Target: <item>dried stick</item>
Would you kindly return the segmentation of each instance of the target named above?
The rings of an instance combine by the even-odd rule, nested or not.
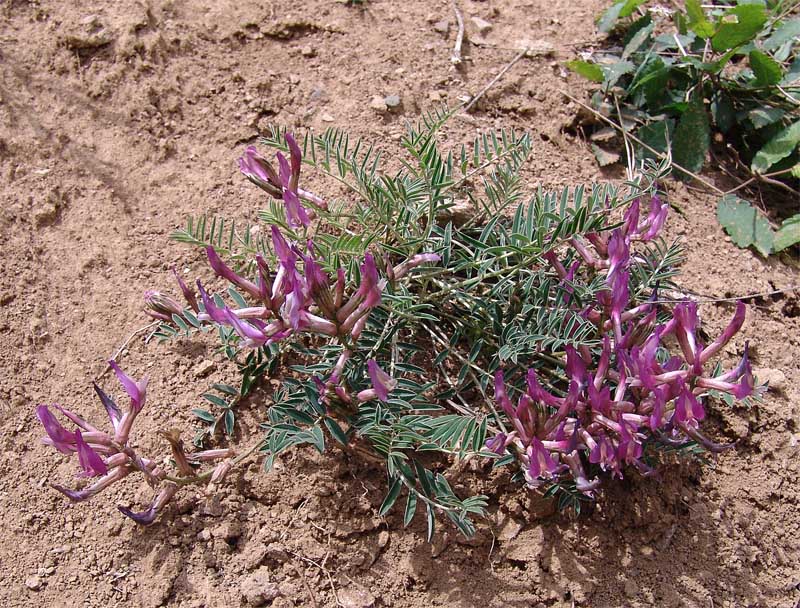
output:
[[[451,57],[451,62],[456,66],[460,65],[462,61],[461,52],[464,35],[464,24],[463,17],[458,7],[456,0],[453,0],[452,5],[457,20],[458,28],[456,39],[452,56]]]
[[[496,76],[473,97],[461,110],[465,113],[493,86],[498,82],[503,75],[511,69],[521,58],[525,56],[528,51],[528,47],[524,47]]]

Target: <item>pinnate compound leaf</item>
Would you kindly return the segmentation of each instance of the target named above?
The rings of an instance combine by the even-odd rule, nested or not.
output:
[[[758,86],[767,86],[776,84],[780,82],[783,75],[780,64],[773,59],[768,55],[758,50],[752,50],[749,55],[749,62],[755,76],[755,84]]]
[[[710,129],[708,116],[701,97],[696,95],[690,102],[680,119],[676,127],[672,144],[672,156],[675,163],[690,171],[695,172],[701,169],[705,161],[705,156],[710,144]]]
[[[758,151],[751,164],[751,170],[755,173],[765,173],[776,163],[790,155],[800,143],[800,119],[784,129],[776,135]]]
[[[712,48],[718,52],[726,51],[750,41],[760,32],[767,20],[765,7],[754,4],[744,4],[732,8],[723,13],[718,23],[716,32],[712,38]]]
[[[604,74],[599,65],[587,61],[579,60],[573,60],[566,63],[567,68],[593,82],[600,83],[604,82]]]
[[[777,252],[800,242],[800,213],[799,213],[785,220],[775,234],[773,245],[773,250]]]
[[[774,235],[767,219],[746,201],[740,199],[734,195],[725,195],[719,202],[717,210],[717,219],[736,245],[743,248],[752,246],[765,257],[770,254],[773,248]]]
[[[702,8],[699,0],[686,0],[686,10],[689,17],[687,24],[688,28],[700,37],[706,39],[714,35],[715,29],[713,24],[708,21]]]

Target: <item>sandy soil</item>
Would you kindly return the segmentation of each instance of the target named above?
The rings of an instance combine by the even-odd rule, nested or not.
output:
[[[519,61],[464,119],[453,120],[444,133],[447,141],[460,144],[482,129],[513,126],[531,131],[537,145],[526,177],[531,188],[623,178],[617,168],[601,174],[586,143],[563,129],[577,112],[558,89],[583,97],[587,86],[559,64],[597,39],[592,23],[603,1],[459,0],[473,44],[464,47],[468,60],[458,72],[449,62],[456,26],[449,0],[370,0],[363,9],[328,0],[297,3],[244,0],[88,2],[6,0],[0,7],[0,412],[0,606],[172,606],[190,608],[249,605],[366,607],[479,606],[611,606],[794,607],[800,600],[800,498],[798,460],[800,436],[800,294],[749,299],[747,324],[724,354],[733,362],[749,338],[760,377],[773,380],[766,401],[755,410],[717,410],[708,417],[712,435],[737,444],[712,467],[667,470],[661,482],[631,478],[606,489],[592,514],[575,522],[563,516],[538,517],[536,499],[518,487],[503,487],[491,498],[492,517],[468,543],[449,530],[429,546],[420,521],[403,530],[400,514],[378,518],[384,475],[332,453],[323,457],[304,449],[283,457],[270,475],[253,464],[213,501],[187,491],[152,528],[142,529],[118,514],[115,504],[142,507],[151,491],[136,479],[120,484],[102,499],[72,507],[47,484],[72,478],[75,465],[42,444],[33,406],[56,401],[101,420],[90,384],[129,334],[146,323],[140,304],[144,288],[172,288],[168,269],[174,262],[194,276],[208,276],[199,252],[167,240],[188,214],[207,212],[253,221],[264,197],[237,173],[236,157],[271,122],[302,128],[342,127],[394,152],[405,120],[425,109],[475,93],[514,57],[522,39],[552,50]],[[671,198],[683,212],[671,215],[669,231],[684,238],[688,250],[682,285],[701,294],[720,297],[787,288],[800,283],[796,270],[733,247],[715,221],[713,196],[670,182]],[[157,447],[156,429],[177,428],[190,437],[195,423],[189,412],[211,382],[235,380],[235,371],[215,355],[213,341],[176,341],[161,345],[134,338],[122,361],[133,376],[151,376],[147,421],[138,436],[144,449]],[[265,406],[263,392],[243,406],[241,437],[252,435]],[[713,334],[733,312],[728,304],[704,304],[701,313]],[[401,107],[385,112],[369,106],[374,96],[399,95]],[[198,379],[198,366],[214,361],[212,375]],[[472,17],[480,17],[494,26],[481,35]],[[707,178],[724,185],[723,176],[710,172]]]

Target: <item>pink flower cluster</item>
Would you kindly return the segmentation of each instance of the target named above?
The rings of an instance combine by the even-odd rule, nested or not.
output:
[[[657,308],[655,297],[642,305],[630,306],[630,263],[632,242],[654,239],[663,224],[667,205],[654,195],[647,219],[639,222],[639,200],[635,201],[626,213],[623,225],[607,236],[596,234],[586,235],[590,245],[576,237],[571,240],[586,265],[605,272],[606,288],[598,294],[597,302],[581,311],[582,315],[596,324],[602,337],[602,348],[597,362],[588,348],[565,347],[568,388],[564,397],[543,389],[535,369],[527,370],[526,389],[514,404],[508,395],[502,370],[495,375],[495,398],[512,423],[513,431],[490,438],[486,446],[497,453],[514,450],[524,463],[527,482],[534,487],[565,476],[573,478],[579,491],[589,494],[601,483],[598,477],[589,478],[586,472],[587,462],[621,477],[624,465],[632,465],[645,475],[653,472],[643,460],[645,441],[651,437],[670,445],[682,445],[693,440],[713,452],[726,448],[707,439],[698,428],[706,413],[701,398],[709,390],[728,392],[740,400],[752,394],[755,388],[746,346],[742,362],[734,370],[709,378],[704,367],[742,327],[746,307],[739,301],[734,317],[720,336],[706,347],[699,341],[697,304],[683,301],[674,307],[670,321],[656,326]],[[554,255],[549,255],[550,262],[567,285],[582,263],[578,261],[567,271]],[[667,350],[669,337],[679,344],[679,354],[659,357]]]

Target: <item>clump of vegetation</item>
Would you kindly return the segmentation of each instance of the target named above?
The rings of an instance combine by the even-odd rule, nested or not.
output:
[[[612,34],[610,48],[568,63],[569,68],[602,86],[592,97],[592,108],[622,127],[637,157],[670,156],[680,176],[685,177],[704,168],[715,132],[726,145],[723,155],[747,183],[768,184],[784,189],[796,202],[800,165],[800,22],[796,3],[779,0],[748,2],[707,7],[696,0],[686,0],[685,10],[645,4],[644,0],[622,0],[612,5],[602,16],[597,27]],[[721,203],[720,221],[739,246],[754,245],[763,256],[800,242],[799,215],[788,219],[775,234],[766,219],[745,201],[730,197]],[[603,143],[615,135],[607,128],[592,132],[593,148],[601,165],[617,162],[619,155]]]
[[[621,187],[574,188],[525,196],[519,172],[532,147],[528,136],[510,131],[489,134],[450,152],[441,151],[436,133],[452,114],[438,111],[406,129],[402,169],[391,175],[380,170],[381,157],[372,147],[337,130],[305,135],[300,146],[290,133],[276,129],[261,141],[261,150],[275,149],[274,161],[251,146],[240,160],[242,173],[269,196],[260,218],[269,225],[266,238],[221,219],[194,218],[174,238],[203,248],[223,287],[184,283],[176,273],[180,297],[148,290],[145,300],[149,314],[161,321],[160,338],[217,336],[221,351],[238,364],[243,378],[239,387],[217,384],[203,396],[210,405],[193,410],[201,427],[191,452],[175,432],[162,432],[171,449],[172,465],[139,454],[129,439],[135,416],[144,415],[146,381],[136,382],[114,368],[132,403],[125,414],[100,387],[95,387],[109,414],[113,431],[106,433],[67,409],[52,406],[78,428],[69,432],[46,405],[37,410],[51,444],[66,454],[77,453],[84,476],[96,479],[81,491],[54,486],[74,501],[93,497],[131,473],[141,473],[156,489],[154,501],[144,512],[121,511],[140,523],[151,523],[183,486],[203,483],[212,493],[234,467],[259,454],[267,471],[287,449],[308,444],[321,452],[334,447],[383,464],[388,488],[379,513],[385,514],[404,496],[404,524],[422,510],[431,537],[437,515],[444,515],[466,535],[474,533],[474,517],[484,515],[487,496],[460,496],[453,490],[454,462],[483,459],[487,466],[511,468],[516,479],[575,509],[594,496],[604,480],[633,473],[654,474],[665,452],[689,456],[724,450],[701,430],[707,409],[717,403],[745,400],[758,393],[745,348],[740,364],[726,372],[712,362],[744,322],[745,306],[740,303],[728,327],[708,345],[701,341],[696,303],[684,300],[673,307],[659,299],[660,290],[670,286],[680,258],[680,247],[659,237],[669,208],[657,186],[668,166],[653,166]],[[237,405],[265,375],[281,381],[264,413],[262,431],[251,445],[234,445]],[[302,163],[347,186],[347,201],[327,200],[299,187]]]

